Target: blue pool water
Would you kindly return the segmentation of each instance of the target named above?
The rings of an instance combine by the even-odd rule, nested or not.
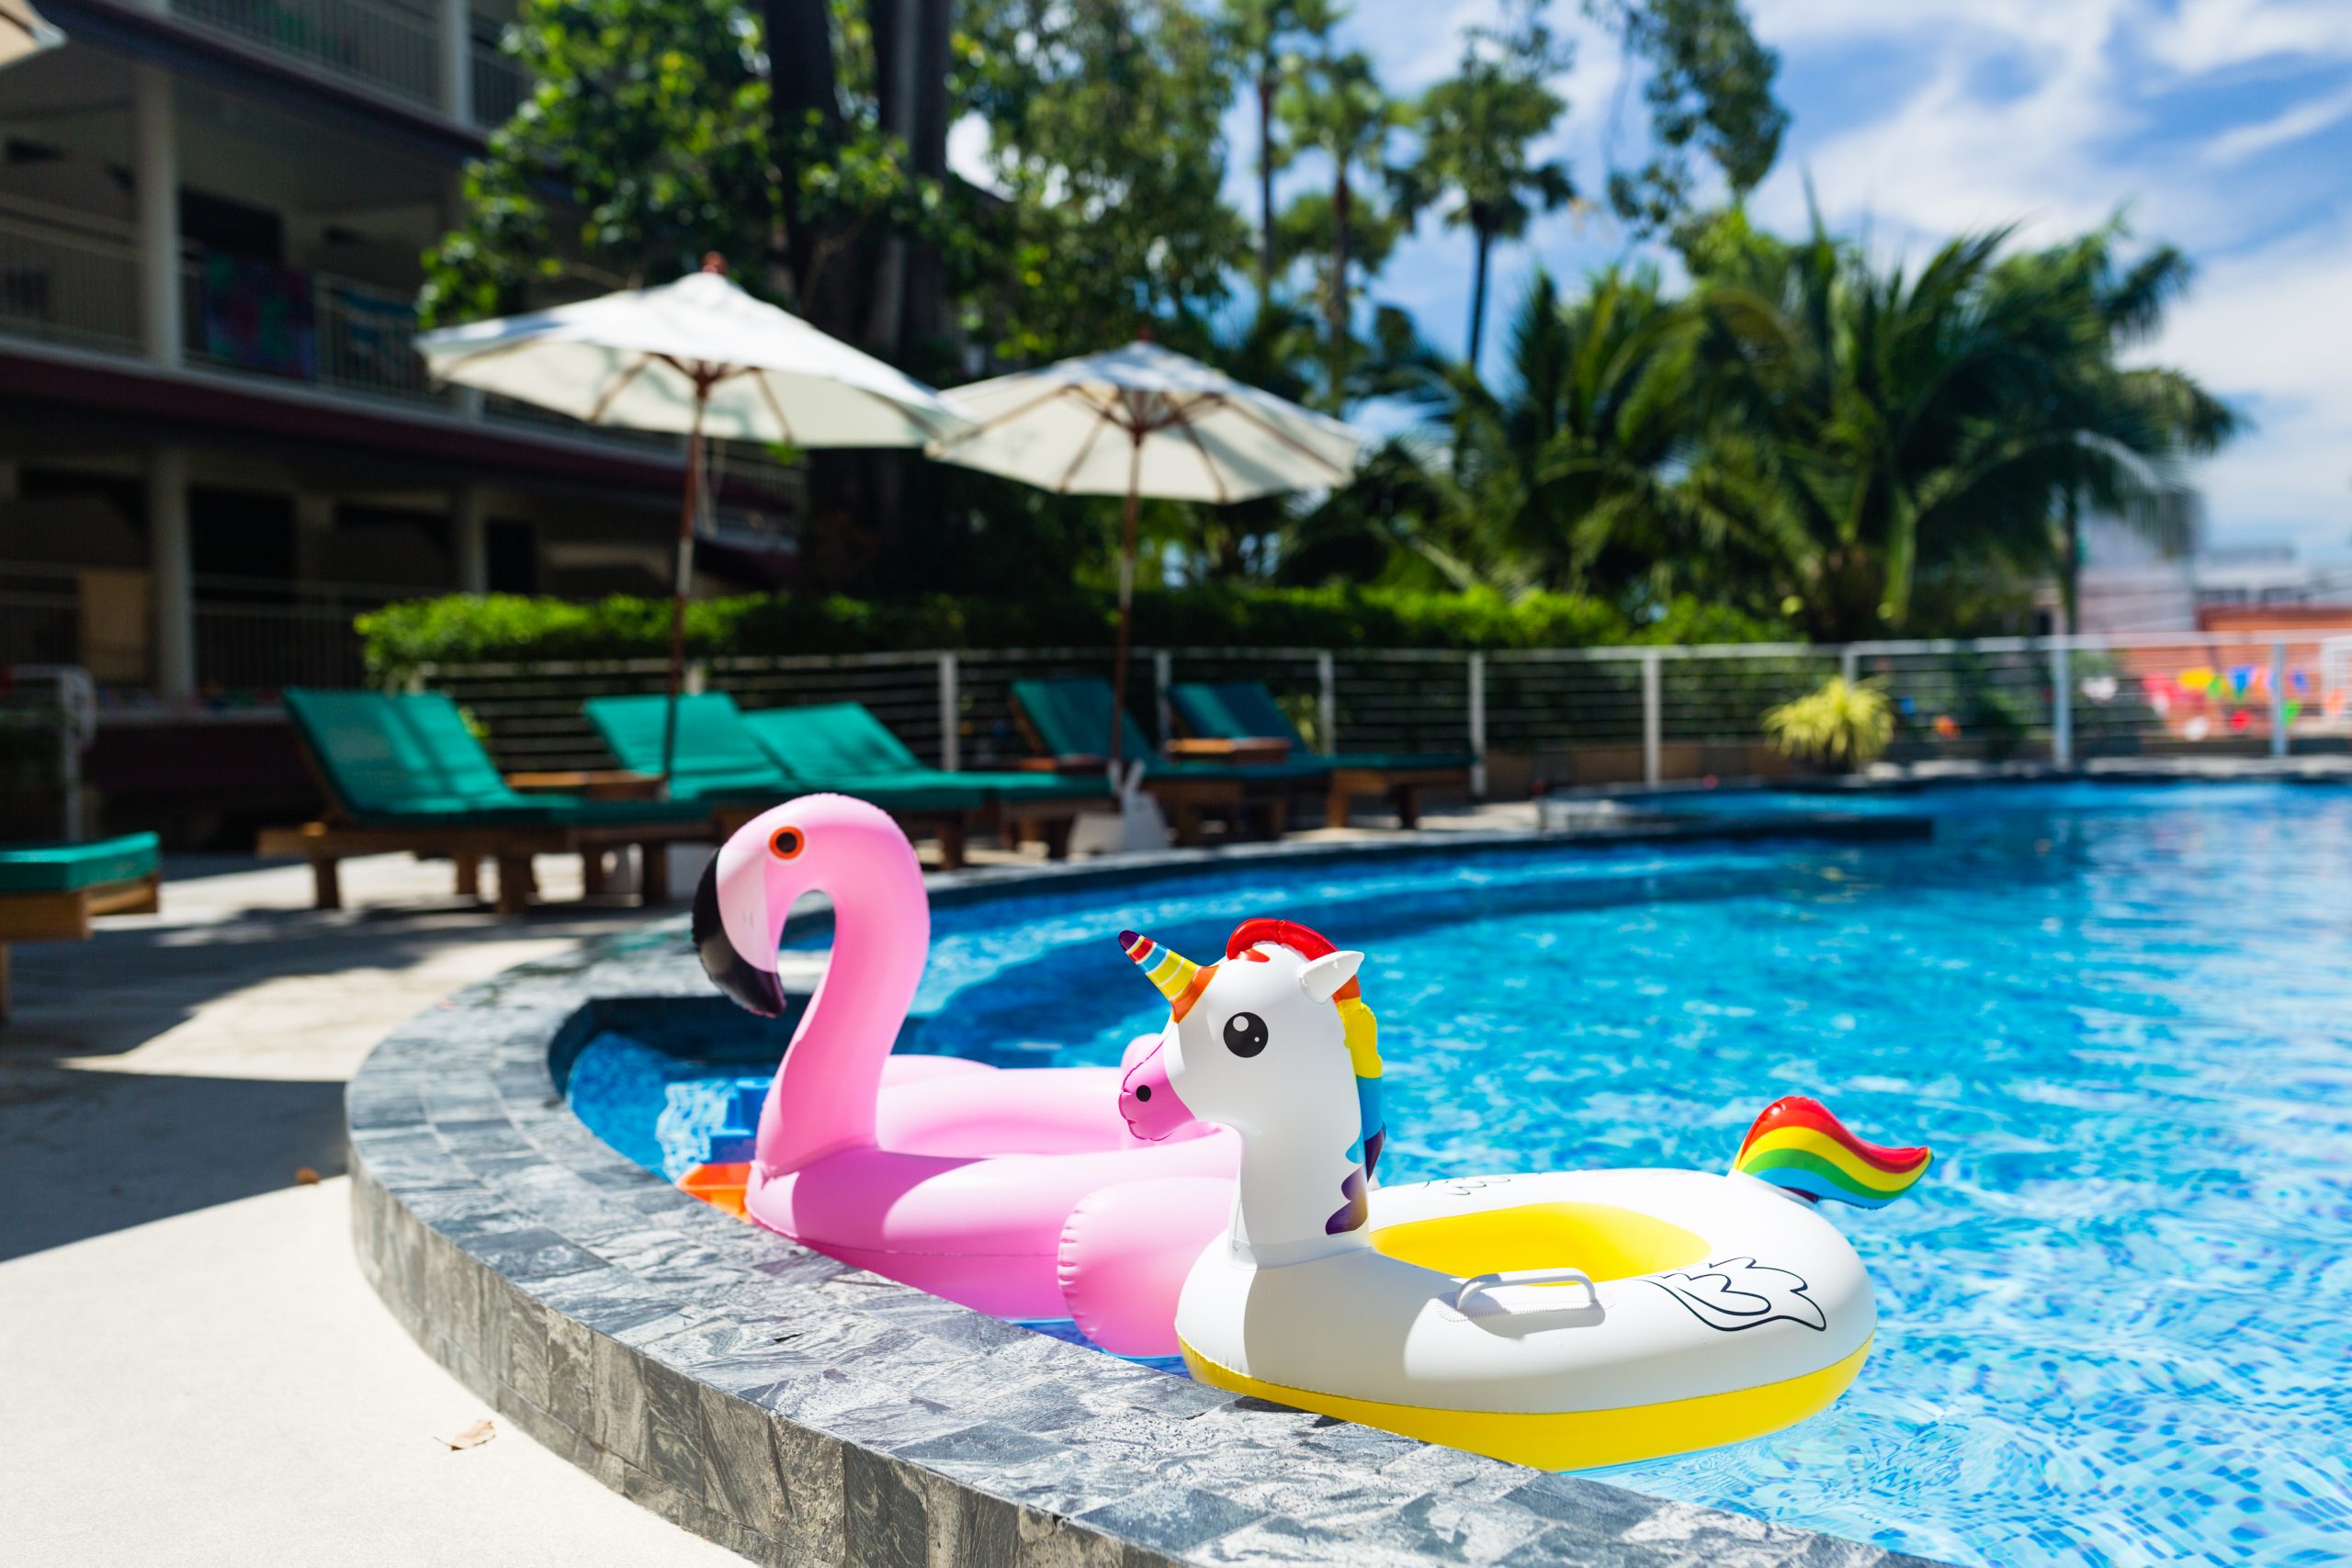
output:
[[[1606,1164],[1724,1167],[1754,1112],[1781,1092],[1815,1092],[1866,1137],[1934,1145],[1939,1164],[1912,1196],[1874,1214],[1834,1210],[1880,1285],[1878,1347],[1854,1389],[1832,1409],[1790,1431],[1731,1448],[1608,1472],[1615,1483],[1968,1563],[2334,1563],[2352,1559],[2352,792],[2311,786],[2059,786],[1934,793],[1908,802],[1938,818],[1932,841],[1507,854],[1274,872],[940,911],[933,959],[902,1046],[1015,1065],[1105,1063],[1165,1013],[1110,940],[1125,925],[1206,956],[1243,915],[1289,914],[1367,953],[1363,993],[1381,1019],[1391,1135],[1386,1179]],[[684,1063],[614,1035],[585,1051],[572,1086],[581,1115],[649,1167],[676,1168],[728,1080],[765,1065]]]

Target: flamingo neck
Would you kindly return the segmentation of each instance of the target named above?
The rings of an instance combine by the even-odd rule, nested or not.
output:
[[[791,1042],[763,1108],[754,1146],[754,1159],[768,1179],[786,1175],[834,1153],[876,1143],[876,1119],[884,1066],[910,1007],[928,951],[929,908],[911,854],[901,874],[865,876],[841,889],[823,888],[834,905],[834,938],[827,967]]]

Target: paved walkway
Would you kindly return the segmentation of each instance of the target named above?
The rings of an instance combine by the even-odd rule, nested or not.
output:
[[[162,914],[108,920],[96,942],[17,947],[17,1016],[0,1034],[0,1562],[55,1568],[127,1564],[648,1565],[737,1563],[738,1558],[664,1523],[502,1423],[490,1442],[458,1451],[440,1442],[490,1414],[483,1403],[431,1362],[383,1310],[358,1273],[349,1240],[340,1101],[343,1081],[390,1027],[461,985],[644,916],[633,909],[554,911],[522,922],[493,922],[448,897],[447,872],[386,856],[346,864],[347,912],[308,911],[309,873],[299,865],[201,876],[202,863],[171,863]],[[576,895],[576,867],[542,863],[549,897]]]

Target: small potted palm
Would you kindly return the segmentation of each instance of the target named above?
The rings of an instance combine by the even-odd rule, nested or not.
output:
[[[1784,756],[1836,773],[1853,773],[1867,767],[1886,750],[1895,728],[1893,706],[1883,686],[1871,680],[1854,682],[1834,675],[1815,691],[1769,709],[1762,717],[1762,728]]]

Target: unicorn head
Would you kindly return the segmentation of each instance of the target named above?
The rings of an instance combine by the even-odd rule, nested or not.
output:
[[[1315,932],[1289,922],[1254,919],[1236,931],[1222,962],[1200,965],[1149,938],[1124,931],[1120,945],[1170,1005],[1170,1019],[1158,1047],[1130,1067],[1124,1078],[1121,1109],[1137,1136],[1159,1140],[1193,1119],[1231,1126],[1243,1136],[1244,1156],[1234,1227],[1235,1246],[1263,1261],[1292,1261],[1362,1243],[1369,1178],[1382,1143],[1376,1028],[1354,982],[1363,953],[1338,950]]]

